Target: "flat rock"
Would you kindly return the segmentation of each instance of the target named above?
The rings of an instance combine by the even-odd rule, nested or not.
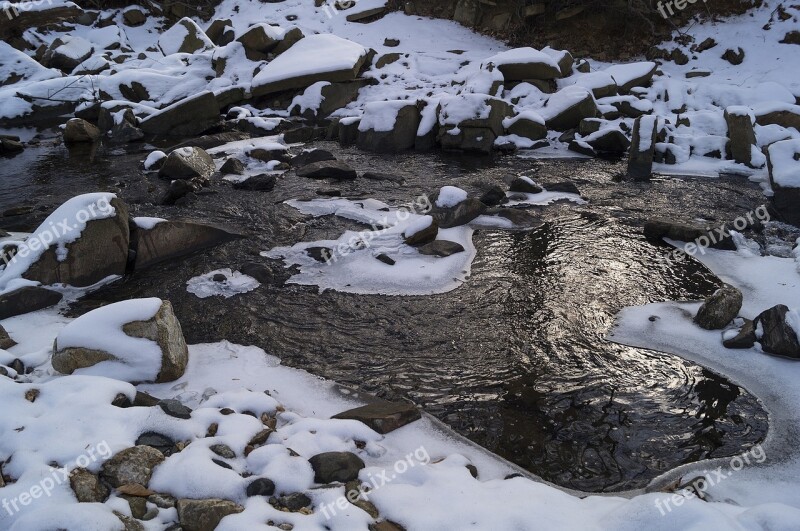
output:
[[[233,186],[234,189],[250,191],[270,191],[274,189],[277,179],[276,175],[272,174],[259,174],[247,178],[246,180],[234,183]]]
[[[694,322],[702,328],[709,330],[722,329],[736,317],[741,308],[743,300],[742,293],[736,288],[726,284],[705,300],[694,319]]]
[[[370,404],[349,410],[343,412],[333,416],[334,419],[351,419],[360,421],[379,433],[386,434],[421,418],[421,414],[417,408],[409,404],[402,403],[382,402],[376,402]]]
[[[137,234],[137,253],[135,263],[135,269],[145,268],[157,263],[183,256],[237,239],[241,236],[219,226],[188,222],[172,221],[161,221],[149,229],[138,229]]]
[[[455,242],[444,240],[435,240],[422,246],[418,249],[421,254],[442,257],[446,257],[465,251],[464,247],[460,244]]]
[[[154,470],[157,465],[164,461],[164,456],[157,450],[148,446],[136,446],[121,451],[104,463],[101,470],[100,477],[114,488],[129,484],[136,484],[147,486]]]
[[[334,178],[332,179],[352,180],[357,178],[357,174],[355,170],[342,161],[334,160],[315,162],[307,165],[297,170],[297,176],[315,179]]]
[[[63,295],[57,292],[36,286],[28,286],[0,295],[0,320],[36,311],[53,306],[61,302]]]

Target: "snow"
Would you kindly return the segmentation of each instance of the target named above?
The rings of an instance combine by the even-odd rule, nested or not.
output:
[[[486,119],[490,116],[491,109],[489,102],[493,98],[478,94],[464,94],[457,96],[447,96],[440,99],[439,121],[440,125],[457,125],[465,121],[475,119]]]
[[[321,81],[308,86],[302,94],[294,97],[289,107],[290,113],[295,108],[299,109],[301,115],[307,110],[315,111],[319,109],[325,98],[322,94],[322,89],[327,86],[331,86],[331,82]]]
[[[123,301],[99,308],[83,315],[62,329],[56,339],[55,349],[82,348],[107,352],[117,359],[102,362],[90,367],[75,370],[75,374],[102,376],[132,382],[155,380],[161,369],[162,350],[157,343],[149,339],[131,337],[123,332],[123,325],[136,321],[147,321],[153,318],[162,306],[163,300],[156,298]]]
[[[419,218],[407,226],[403,233],[403,237],[407,239],[429,228],[433,223],[433,218],[428,215]]]
[[[321,74],[354,68],[357,63],[366,55],[367,51],[363,46],[334,35],[319,34],[306,37],[294,45],[288,50],[269,63],[253,80],[253,88],[288,79],[315,74]]]
[[[605,73],[609,74],[616,82],[620,87],[629,83],[638,78],[645,76],[656,67],[656,63],[647,61],[649,62],[642,62],[614,65],[606,69]]]
[[[524,47],[510,50],[491,56],[484,61],[484,65],[490,63],[499,66],[513,64],[525,64],[536,63],[548,65],[560,71],[557,61],[549,54],[530,47]]]
[[[535,111],[531,110],[526,110],[512,117],[505,118],[502,123],[504,128],[508,129],[519,120],[527,120],[539,124],[544,125],[545,123],[544,118]]]
[[[593,99],[592,92],[582,86],[573,85],[563,88],[549,98],[545,107],[539,111],[542,117],[546,120],[553,118],[589,97]]]
[[[193,278],[187,281],[187,291],[195,295],[200,298],[206,298],[214,296],[219,296],[227,298],[252,291],[260,286],[259,282],[253,278],[238,271],[234,271],[229,268],[223,268]],[[216,275],[223,275],[226,277],[224,281],[216,281],[212,278]]]
[[[166,158],[168,156],[163,151],[157,150],[150,153],[147,157],[144,163],[144,169],[149,170],[153,168],[158,162]]]
[[[373,130],[377,132],[393,131],[399,111],[404,108],[410,106],[416,106],[416,101],[386,101],[384,102],[373,102],[369,103],[365,106],[363,115],[359,125],[359,131],[366,131]]]
[[[109,193],[91,193],[77,196],[67,201],[48,216],[27,240],[20,245],[17,253],[0,274],[0,293],[11,291],[20,285],[22,275],[49,249],[55,246],[57,260],[65,261],[68,251],[66,246],[79,238],[89,221],[109,218],[114,216],[116,212],[111,202],[117,195]]]
[[[778,185],[784,187],[800,188],[800,139],[795,139],[776,142],[768,147],[769,158],[772,169],[771,175],[774,182]]]
[[[93,45],[88,41],[80,37],[72,36],[66,36],[61,38],[63,44],[57,47],[54,52],[74,60],[79,60],[92,53],[93,51]]]
[[[436,206],[443,208],[448,208],[453,207],[466,200],[468,196],[467,192],[460,188],[453,186],[445,186],[440,189],[436,202]]]
[[[136,225],[140,229],[147,230],[151,230],[160,223],[168,221],[166,219],[154,217],[136,217],[132,219]]]

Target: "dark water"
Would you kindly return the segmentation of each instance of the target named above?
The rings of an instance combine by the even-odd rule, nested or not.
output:
[[[660,473],[685,462],[734,454],[762,440],[767,430],[767,416],[753,396],[709,371],[673,356],[616,345],[603,340],[616,312],[625,306],[663,300],[703,298],[717,287],[717,279],[697,263],[666,264],[657,258],[666,251],[642,239],[640,226],[646,217],[732,219],[764,201],[757,188],[740,180],[659,179],[649,184],[618,183],[619,162],[527,161],[511,157],[489,161],[442,155],[407,155],[381,158],[324,144],[358,169],[398,173],[406,178],[406,185],[360,179],[352,183],[309,182],[288,174],[271,193],[239,192],[218,181],[189,208],[155,206],[165,184],[137,170],[144,155],[117,155],[101,150],[90,163],[87,155],[48,145],[29,154],[22,171],[11,176],[0,167],[0,178],[14,186],[0,191],[0,211],[27,200],[37,208],[29,215],[0,219],[0,226],[34,222],[62,200],[78,192],[113,190],[130,202],[136,214],[226,223],[249,235],[246,239],[139,273],[90,296],[76,312],[111,300],[154,295],[172,300],[190,342],[227,340],[260,346],[283,362],[390,399],[411,400],[473,440],[557,484],[589,491],[610,491],[643,486]],[[356,224],[333,218],[308,219],[280,202],[288,198],[313,198],[317,189],[336,187],[346,196],[372,197],[400,204],[448,183],[475,191],[479,183],[525,174],[545,184],[570,180],[578,185],[589,205],[556,205],[536,210],[544,225],[529,232],[479,230],[474,237],[478,253],[468,283],[449,293],[425,298],[351,295],[283,284],[288,275],[280,263],[261,258],[258,253],[276,246],[331,237]],[[230,300],[198,299],[185,291],[185,280],[219,267],[237,267],[247,261],[261,261],[274,271],[276,282]]]

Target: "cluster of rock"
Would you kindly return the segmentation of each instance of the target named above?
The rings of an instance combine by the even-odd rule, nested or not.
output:
[[[800,330],[795,329],[788,315],[797,314],[797,310],[792,311],[786,306],[781,304],[765,310],[752,320],[738,317],[743,301],[742,293],[737,289],[729,285],[725,285],[704,301],[694,319],[697,325],[708,330],[725,330],[723,337],[723,346],[732,349],[751,349],[758,343],[763,351],[775,355],[800,360]],[[735,327],[729,328],[730,324],[736,320]]]
[[[177,519],[168,529],[199,531],[213,531],[225,517],[243,512],[242,500],[260,496],[281,512],[311,514],[317,509],[308,493],[278,490],[275,477],[255,476],[246,472],[240,473],[245,480],[240,495],[235,499],[206,498],[198,499],[176,497],[168,492],[160,492],[153,487],[151,480],[158,469],[169,459],[205,439],[213,439],[218,435],[219,423],[211,422],[202,436],[187,440],[176,440],[160,432],[150,431],[141,433],[132,447],[121,450],[105,461],[97,474],[85,468],[72,469],[69,481],[78,503],[105,503],[113,493],[128,504],[131,517],[117,511],[113,511],[129,530],[142,530],[147,522],[159,517],[160,511],[176,509]],[[345,487],[344,502],[365,511],[376,522],[369,527],[377,531],[401,531],[402,527],[381,517],[378,509],[362,493],[369,492],[370,484],[359,481],[359,473],[366,465],[356,453],[345,451],[328,451],[309,456],[307,462],[314,474],[315,488]],[[227,407],[213,408],[218,415],[249,415],[261,421],[263,427],[241,448],[235,448],[223,443],[206,444],[213,455],[210,460],[222,469],[233,470],[232,461],[246,457],[256,449],[269,444],[280,444],[279,406],[273,411],[236,411]],[[420,412],[413,406],[376,400],[366,405],[337,414],[332,419],[359,421],[380,434],[386,434],[421,418]],[[119,394],[112,404],[120,408],[153,408],[163,413],[167,422],[179,423],[193,418],[193,411],[176,400],[162,400],[138,391],[133,399]],[[275,528],[292,530],[292,525],[275,522]],[[209,418],[209,406],[204,406],[204,418]],[[162,424],[162,431],[171,431],[166,424]],[[289,449],[293,456],[300,457]]]

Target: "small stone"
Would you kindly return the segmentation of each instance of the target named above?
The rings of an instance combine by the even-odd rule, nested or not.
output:
[[[153,407],[159,404],[159,399],[141,391],[137,391],[134,399],[133,406],[138,407]]]
[[[467,464],[466,467],[472,476],[473,478],[477,479],[478,477],[478,471],[476,466],[472,464]]]
[[[165,413],[170,416],[181,419],[187,419],[191,418],[192,410],[181,403],[178,400],[170,399],[162,400],[157,403]]]
[[[176,499],[171,496],[164,494],[157,493],[150,496],[146,499],[158,507],[163,509],[167,509],[174,508],[177,502]]]
[[[37,399],[41,392],[37,389],[30,389],[26,391],[25,395],[25,399],[30,402],[33,403]]]
[[[145,498],[137,497],[133,496],[121,495],[120,497],[128,502],[131,512],[132,516],[137,519],[141,520],[143,516],[147,513],[147,502]]]
[[[337,159],[335,157],[331,152],[320,149],[310,150],[304,151],[292,158],[290,162],[292,167],[301,168],[313,163],[327,161],[333,161]]]
[[[247,497],[262,496],[271,496],[275,490],[275,486],[274,482],[266,478],[260,478],[253,481],[247,486],[246,491]]]
[[[445,240],[435,240],[418,248],[420,254],[441,257],[448,257],[455,254],[460,253],[465,251],[464,247],[459,243]]]
[[[384,253],[382,253],[378,255],[377,254],[376,259],[390,266],[396,265],[396,261]]]
[[[248,445],[255,446],[263,445],[268,439],[270,435],[275,430],[269,429],[264,429],[258,433],[249,441]]]
[[[377,432],[382,434],[386,434],[421,418],[421,414],[417,408],[409,404],[402,403],[382,402],[375,402],[334,415],[332,418],[337,419],[351,419],[360,421]]]
[[[333,256],[333,252],[330,248],[324,247],[310,247],[306,249],[306,252],[310,257],[319,262],[326,262],[330,261]]]
[[[244,508],[237,504],[231,501],[219,499],[210,499],[202,500],[182,499],[177,502],[177,509],[180,524],[184,531],[212,531],[217,528],[222,519],[229,515],[243,512]]]
[[[510,184],[509,189],[511,192],[515,192],[533,194],[537,194],[542,192],[542,188],[526,178],[518,177],[514,178]]]
[[[325,452],[311,457],[309,461],[315,473],[315,483],[325,484],[335,482],[345,482],[357,479],[359,471],[365,467],[364,461],[356,455],[350,452]]]
[[[70,485],[78,501],[82,503],[103,503],[108,497],[110,492],[108,488],[100,482],[99,478],[86,469],[80,468],[73,470],[70,474]]]
[[[732,338],[723,341],[723,347],[731,349],[748,349],[753,347],[756,341],[756,336],[754,322],[746,318],[743,325],[736,336]]]
[[[230,158],[220,167],[220,173],[223,175],[240,175],[244,174],[245,168],[243,163],[239,160],[235,158]]]
[[[233,450],[228,446],[224,444],[215,444],[210,447],[210,450],[217,455],[224,458],[229,459],[234,459],[236,456]]]
[[[357,172],[352,168],[343,162],[337,160],[327,161],[315,162],[298,169],[296,173],[301,177],[316,179],[332,178],[335,179],[352,180],[357,178]]]
[[[156,432],[147,432],[142,434],[137,438],[136,443],[137,446],[148,446],[154,448],[160,452],[166,457],[168,457],[174,453],[175,449],[175,443],[171,438]]]
[[[223,468],[231,470],[233,470],[233,467],[229,464],[221,460],[217,459],[212,459],[212,462]]]
[[[212,275],[212,280],[215,282],[220,283],[225,282],[229,279],[223,274],[219,273]]]
[[[219,427],[217,423],[213,423],[209,425],[209,426],[206,433],[206,437],[214,437],[218,431],[218,427]]]
[[[384,42],[384,46],[389,47],[396,47],[400,45],[400,41],[399,39],[389,38],[385,38]]]
[[[504,190],[498,185],[491,185],[483,194],[479,199],[483,203],[488,206],[496,206],[507,203],[508,199]]]
[[[233,184],[233,188],[238,190],[253,191],[269,191],[273,190],[277,181],[277,176],[273,174],[258,174],[250,177],[243,181],[239,182]]]
[[[95,142],[101,138],[102,134],[99,128],[83,119],[77,118],[73,118],[68,121],[64,130],[63,137],[65,143],[88,143]]]
[[[17,344],[14,340],[10,338],[10,337],[4,328],[0,324],[0,349],[6,350],[11,348]]]
[[[302,493],[293,493],[288,495],[270,499],[270,503],[279,508],[283,508],[292,512],[296,512],[311,505],[312,501],[308,496]]]

